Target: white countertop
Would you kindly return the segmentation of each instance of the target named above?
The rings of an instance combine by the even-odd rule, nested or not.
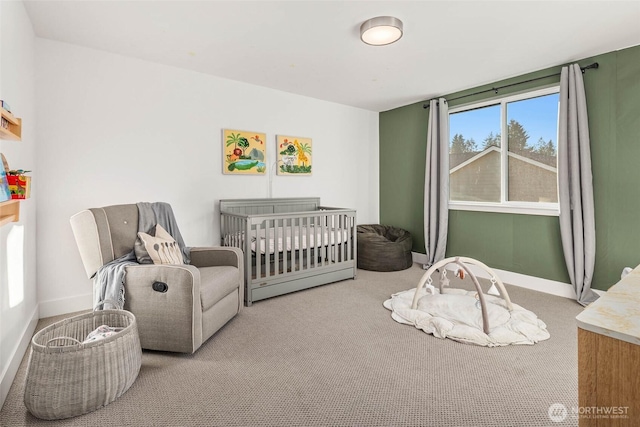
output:
[[[640,265],[613,286],[602,296],[596,301],[585,308],[576,318],[578,326],[582,329],[628,342],[633,344],[640,345]]]

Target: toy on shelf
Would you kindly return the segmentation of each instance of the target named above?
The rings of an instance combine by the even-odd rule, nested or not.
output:
[[[27,171],[19,169],[17,170],[9,170],[7,176],[8,184],[12,199],[25,199],[30,197],[31,183],[31,177],[26,175],[28,173],[32,171]]]

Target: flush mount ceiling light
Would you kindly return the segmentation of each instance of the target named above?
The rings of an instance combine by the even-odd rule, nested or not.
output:
[[[364,43],[376,46],[387,45],[395,42],[401,38],[403,34],[403,22],[396,18],[389,16],[380,16],[368,20],[363,23],[360,28],[361,38]]]

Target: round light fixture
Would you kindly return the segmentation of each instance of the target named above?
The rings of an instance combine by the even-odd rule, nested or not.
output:
[[[363,23],[360,28],[361,38],[364,43],[376,46],[387,45],[395,42],[401,38],[403,34],[403,22],[396,18],[389,16],[380,16],[368,20]]]

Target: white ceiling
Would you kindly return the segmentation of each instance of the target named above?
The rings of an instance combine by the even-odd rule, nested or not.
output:
[[[374,111],[385,111],[396,107],[603,53],[640,44],[640,1],[356,1],[120,1],[44,1],[26,0],[25,5],[37,36],[115,53]],[[381,15],[392,15],[404,21],[404,36],[398,43],[381,47],[367,46],[359,40],[359,26],[364,20]]]

